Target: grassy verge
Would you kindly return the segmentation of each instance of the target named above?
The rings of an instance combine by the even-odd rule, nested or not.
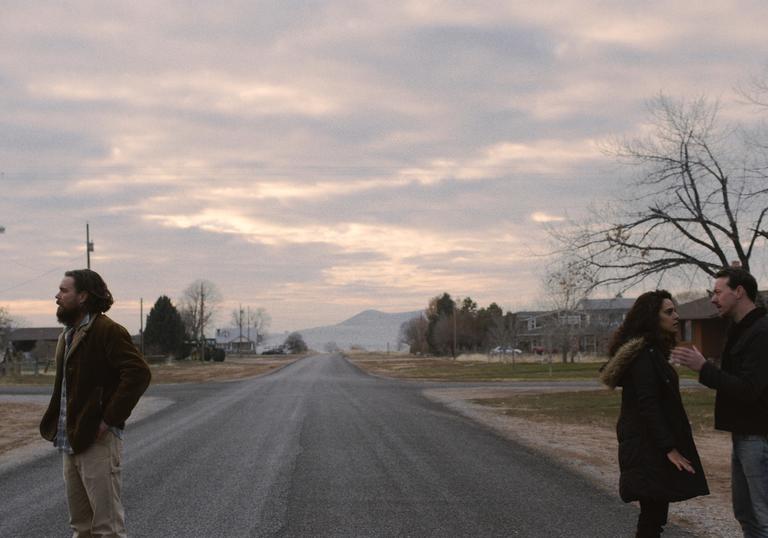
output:
[[[224,381],[233,380],[256,376],[278,368],[287,362],[292,360],[271,361],[260,363],[255,362],[246,364],[242,363],[214,362],[180,361],[169,364],[153,365],[151,367],[153,384],[173,383],[194,383],[212,381]]]
[[[24,375],[6,375],[0,377],[0,386],[30,385],[37,386],[41,386],[52,385],[54,381],[54,375],[50,375],[40,374],[36,375],[32,374],[28,374]]]
[[[227,381],[255,376],[277,368],[298,358],[293,356],[288,358],[243,362],[214,362],[178,361],[167,364],[151,364],[152,384],[175,383],[196,383],[210,381]],[[54,381],[54,375],[30,375],[0,377],[0,386],[27,385],[52,385]]]
[[[600,366],[604,363],[606,359],[601,359],[596,362],[583,362],[571,363],[553,362],[549,363],[529,359],[523,362],[490,362],[486,360],[454,360],[447,358],[421,357],[401,354],[367,353],[346,354],[347,358],[362,368],[374,374],[400,378],[445,381],[487,381],[596,380]],[[678,370],[682,378],[695,378],[694,374],[687,370]]]
[[[619,413],[621,397],[620,391],[611,391],[607,390],[533,394],[517,394],[502,398],[471,400],[475,403],[498,408],[506,415],[519,417],[534,421],[554,421],[567,424],[582,424],[610,428],[614,427]],[[695,431],[712,431],[715,392],[704,388],[682,390],[681,392],[686,411]]]

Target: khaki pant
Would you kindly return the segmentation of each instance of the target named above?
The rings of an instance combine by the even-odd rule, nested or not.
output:
[[[107,430],[85,451],[77,455],[63,454],[63,470],[73,538],[106,537],[127,537],[124,522],[124,512],[121,500],[121,470],[122,440]]]

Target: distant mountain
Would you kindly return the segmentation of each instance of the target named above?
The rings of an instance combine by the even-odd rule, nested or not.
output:
[[[421,315],[422,311],[418,311],[398,313],[387,313],[375,310],[366,310],[346,320],[334,325],[298,330],[310,348],[323,352],[328,343],[335,343],[340,349],[347,350],[354,346],[359,347],[372,351],[385,351],[389,345],[389,350],[397,350],[400,327],[404,322]],[[286,334],[271,334],[266,345],[276,345],[281,344]]]

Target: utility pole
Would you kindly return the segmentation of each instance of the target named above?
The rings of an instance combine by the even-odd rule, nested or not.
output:
[[[199,360],[204,361],[205,359],[205,347],[204,324],[205,326],[204,317],[204,308],[205,304],[204,289],[204,285],[202,281],[200,283],[200,306],[199,310],[200,314],[199,320],[200,334],[200,339],[198,344],[199,348]]]
[[[455,361],[457,354],[457,319],[456,321],[457,315],[457,309],[454,303],[453,314],[453,358]]]
[[[242,343],[243,329],[243,318],[244,312],[242,308],[242,303],[239,304],[238,317],[239,336],[238,343],[238,357],[241,356],[243,341]]]
[[[140,298],[140,350],[143,357],[145,352],[144,345],[144,330],[143,323],[144,319],[143,312],[143,298]]]
[[[87,267],[89,270],[91,266],[90,259],[90,253],[94,251],[94,243],[90,240],[89,229],[89,224],[87,221],[86,226],[86,243],[87,263]]]

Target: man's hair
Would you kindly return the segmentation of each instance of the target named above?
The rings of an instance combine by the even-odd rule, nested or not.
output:
[[[78,292],[87,292],[88,296],[85,302],[85,309],[90,313],[99,313],[108,312],[114,301],[112,295],[102,277],[97,273],[89,269],[80,269],[65,271],[65,277],[71,277],[74,281],[75,290]]]
[[[757,302],[758,286],[755,278],[747,271],[741,268],[731,267],[727,267],[722,269],[715,274],[715,278],[728,278],[727,284],[731,289],[735,290],[738,286],[742,286],[751,302]]]

